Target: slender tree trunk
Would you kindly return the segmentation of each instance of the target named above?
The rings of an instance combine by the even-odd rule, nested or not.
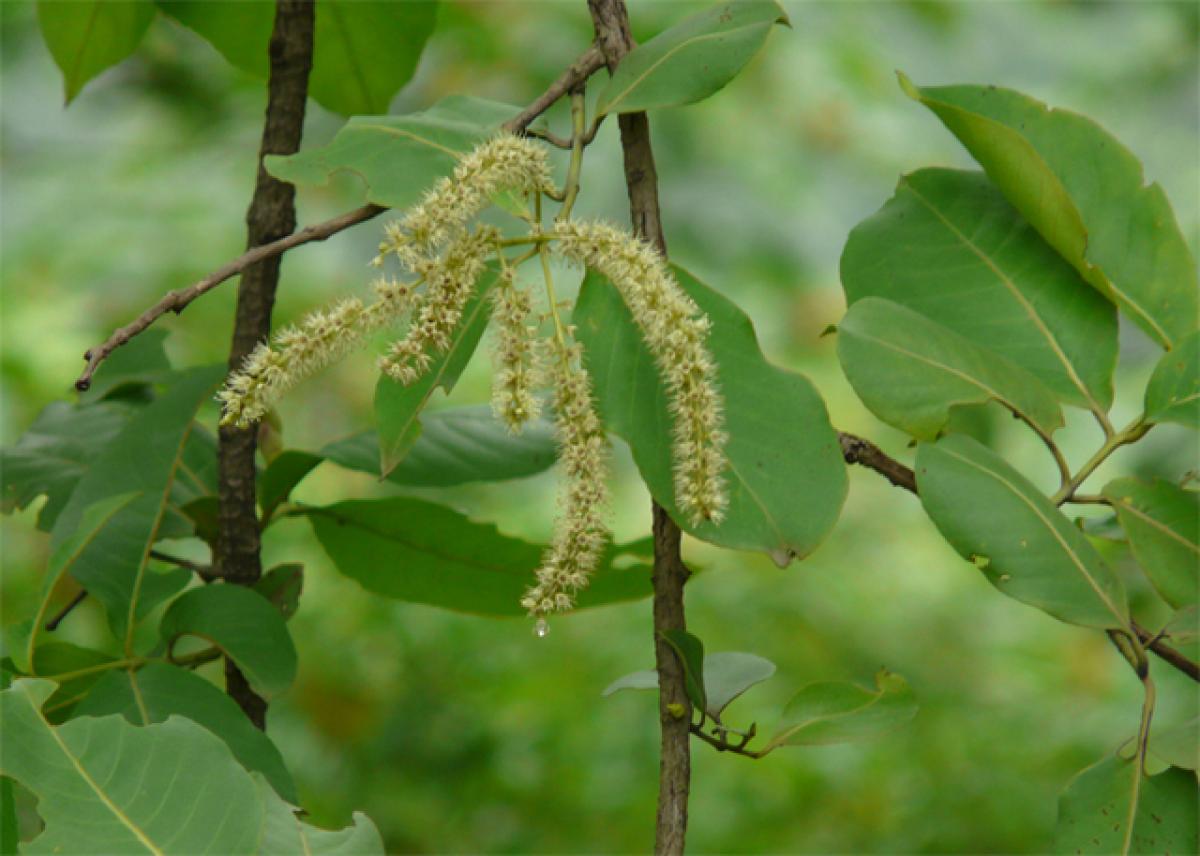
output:
[[[290,235],[296,227],[293,186],[270,177],[262,165],[265,154],[294,154],[300,147],[313,52],[314,0],[277,0],[274,24],[269,45],[268,99],[254,194],[246,216],[249,249]],[[255,472],[257,429],[224,427],[219,431],[219,529],[215,565],[226,582],[249,586],[261,577],[260,531],[256,505]],[[268,336],[282,257],[274,256],[247,269],[240,279],[229,367],[239,369],[247,355]],[[255,694],[231,660],[225,663],[227,690],[259,729],[265,726],[266,701]]]
[[[688,699],[682,666],[673,650],[662,640],[661,632],[672,629],[686,629],[684,607],[684,585],[689,574],[680,556],[680,530],[661,505],[652,504],[654,544],[653,615],[656,666],[660,688],[659,709],[661,732],[660,772],[655,851],[659,854],[680,854],[684,851],[690,782],[690,736],[691,707]],[[644,113],[622,114],[619,120],[632,225],[636,233],[653,244],[665,258],[667,251],[661,223],[656,174],[648,120]],[[588,0],[598,41],[611,71],[634,46],[624,0]]]

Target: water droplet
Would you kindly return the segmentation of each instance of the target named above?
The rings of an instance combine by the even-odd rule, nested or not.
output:
[[[538,618],[534,627],[534,632],[537,637],[542,638],[546,637],[549,632],[549,627],[545,618]]]

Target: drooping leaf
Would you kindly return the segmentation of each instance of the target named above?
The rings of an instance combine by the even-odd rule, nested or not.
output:
[[[86,471],[55,524],[50,541],[55,549],[76,531],[85,509],[104,498],[138,491],[140,495],[114,515],[73,563],[70,572],[106,609],[111,628],[122,639],[153,605],[152,595],[161,595],[178,581],[179,575],[152,575],[147,572],[148,554],[162,527],[198,408],[209,399],[226,372],[223,366],[212,366],[179,372],[157,400],[137,412]]]
[[[1060,796],[1054,847],[1055,853],[1115,854],[1197,853],[1197,785],[1195,776],[1179,768],[1172,768],[1154,777],[1143,776],[1136,762],[1113,756],[1100,762],[1078,774]]]
[[[399,497],[379,500],[348,501],[321,508],[303,509],[319,541],[340,572],[356,580],[367,590],[393,598],[465,612],[496,616],[525,614],[518,601],[533,581],[544,547],[501,534],[494,525],[475,522],[449,508],[416,499]],[[645,562],[647,544],[611,546],[589,586],[579,594],[580,608],[642,598],[650,594],[649,569]],[[628,566],[616,567],[618,560],[627,561],[634,559]]]
[[[880,297],[902,305],[1000,355],[1034,375],[1066,403],[1105,412],[1112,404],[1112,376],[1117,356],[1117,326],[1114,306],[1081,279],[1079,273],[1059,256],[981,173],[941,169],[924,169],[902,177],[893,196],[878,212],[852,230],[841,259],[841,277],[849,305],[867,297]]]
[[[693,706],[701,710],[708,710],[704,680],[704,666],[705,660],[703,644],[699,638],[685,630],[669,629],[661,632],[663,639],[676,654],[684,671],[686,693]]]
[[[955,551],[978,566],[992,584],[1006,594],[1068,622],[1099,628],[1127,628],[1130,619],[1124,587],[1119,576],[1107,565],[1085,535],[1021,474],[990,450],[968,437],[952,434],[935,443],[922,443],[918,448],[915,469],[920,498],[927,513]]]
[[[728,468],[725,474],[729,496],[728,513],[720,525],[692,526],[678,510],[674,498],[671,420],[666,394],[652,358],[616,289],[596,272],[587,273],[573,316],[594,384],[596,400],[607,427],[627,441],[650,492],[686,532],[723,547],[765,551],[781,565],[812,552],[833,527],[846,494],[847,478],[839,444],[820,396],[806,377],[771,365],[760,351],[750,319],[731,302],[677,266],[674,272],[680,284],[712,322],[708,345],[718,367],[718,380],[725,399]]]
[[[876,688],[873,692],[853,684],[834,682],[814,683],[800,690],[784,708],[781,723],[763,751],[786,745],[825,745],[870,739],[893,730],[910,721],[917,713],[918,705],[908,684],[901,676],[882,670],[876,676]]]
[[[474,353],[485,330],[491,313],[491,301],[486,297],[495,281],[495,275],[489,267],[466,304],[460,321],[450,338],[448,351],[434,356],[429,368],[419,379],[408,385],[401,384],[383,375],[378,381],[375,394],[375,407],[380,449],[380,471],[383,476],[389,475],[412,448],[422,430],[421,411],[438,387],[449,393]]]
[[[1171,352],[1163,355],[1155,369],[1147,386],[1145,394],[1145,415],[1150,422],[1173,422],[1200,430],[1200,332],[1183,337]]]
[[[351,118],[328,145],[303,151],[292,156],[268,156],[263,160],[267,170],[277,178],[299,185],[324,185],[335,172],[345,171],[360,176],[366,185],[366,202],[400,210],[411,207],[435,180],[452,172],[458,160],[519,112],[519,108],[473,97],[449,96],[425,111],[402,116],[358,116]]]
[[[598,114],[627,113],[692,103],[708,97],[726,86],[762,47],[775,23],[790,25],[786,13],[775,0],[739,0],[735,2],[723,2],[693,14],[630,51],[623,59],[600,95],[596,110]]]
[[[1167,349],[1200,326],[1200,302],[1196,285],[1196,267],[1163,190],[1157,183],[1145,187],[1142,166],[1132,153],[1091,119],[1065,110],[1051,108],[1019,92],[992,86],[916,87],[901,74],[901,84],[907,94],[930,109],[967,148],[1009,200],[1043,236],[1089,282]]]
[[[635,690],[645,690],[658,689],[657,673],[654,669],[636,671],[622,676],[609,684],[602,692],[602,696],[607,697],[619,691],[628,689]]]
[[[264,854],[304,854],[308,856],[381,856],[385,853],[381,836],[372,821],[362,812],[353,812],[352,825],[342,830],[326,830],[315,827],[301,820],[300,813],[271,794],[264,795],[267,809],[260,852]],[[251,774],[261,789],[268,787],[260,775]]]
[[[124,60],[136,50],[155,15],[155,7],[143,0],[78,0],[74,2],[55,2],[51,0],[38,0],[37,15],[42,35],[48,49],[63,75],[65,103],[69,104],[86,84],[100,73]]]
[[[303,587],[303,565],[299,563],[285,563],[273,567],[266,571],[254,585],[253,589],[266,598],[278,609],[285,620],[290,620],[298,608],[299,600]]]
[[[262,594],[241,586],[215,583],[187,591],[170,604],[161,620],[160,635],[170,648],[183,636],[200,637],[215,645],[237,664],[251,686],[260,695],[271,698],[287,690],[295,678],[297,663],[296,651],[282,615]]]
[[[278,454],[259,475],[257,490],[257,496],[264,520],[269,520],[278,506],[288,499],[293,489],[314,469],[323,461],[323,456],[304,451],[289,449]]]
[[[839,325],[838,355],[848,380],[869,410],[884,421],[920,439],[933,439],[946,427],[953,407],[995,401],[1029,421],[1046,437],[1063,424],[1063,415],[1053,393],[1031,374],[995,352],[899,304],[882,298],[868,297],[855,302]]]
[[[1109,483],[1103,488],[1103,495],[1109,499],[1126,534],[1135,557],[1159,593],[1173,608],[1180,609],[1200,602],[1200,494],[1160,480],[1148,484],[1132,478],[1122,478]]]
[[[703,655],[703,685],[705,690],[706,704],[705,711],[709,717],[718,720],[726,707],[735,699],[752,687],[772,676],[777,668],[772,662],[754,654],[739,652],[718,652]],[[604,689],[602,695],[606,697],[625,689],[647,690],[658,688],[657,672],[653,670],[645,670],[631,673],[615,680]]]
[[[324,107],[343,115],[386,113],[393,96],[409,81],[436,20],[437,4],[432,0],[407,0],[401,4],[384,0],[317,0],[315,14],[313,65],[309,81],[309,94]],[[268,44],[274,20],[274,4],[262,2],[224,2],[220,0],[156,0],[162,10],[210,42],[232,65],[263,79],[268,71]]]
[[[239,762],[247,769],[261,772],[283,799],[293,803],[298,802],[295,786],[279,751],[265,733],[254,727],[239,707],[226,693],[192,672],[165,663],[152,663],[139,670],[114,669],[107,672],[93,687],[73,715],[99,717],[118,713],[133,724],[141,726],[162,722],[172,715],[183,716],[203,726],[225,742]]]

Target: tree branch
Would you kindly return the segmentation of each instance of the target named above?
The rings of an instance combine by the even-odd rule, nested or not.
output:
[[[689,731],[692,710],[687,696],[682,664],[661,634],[670,629],[685,629],[684,588],[688,573],[680,554],[680,530],[661,506],[652,504],[654,542],[653,617],[661,735],[660,770],[655,849],[658,854],[683,854],[685,841],[690,783],[690,754]],[[643,112],[619,116],[626,182],[634,233],[653,244],[664,257],[668,254],[661,223],[656,170],[651,144],[648,119]],[[611,72],[634,45],[624,0],[588,0],[596,35]]]

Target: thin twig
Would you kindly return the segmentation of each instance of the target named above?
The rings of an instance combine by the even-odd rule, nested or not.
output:
[[[507,130],[514,133],[525,132],[530,124],[571,89],[606,65],[605,57],[599,47],[593,44],[564,71],[546,90],[515,117],[503,126]]]
[[[148,557],[192,571],[207,582],[219,578],[211,565],[205,565],[183,558],[152,549]]]
[[[87,598],[88,594],[87,589],[82,589],[53,617],[45,623],[44,627],[46,631],[51,632],[55,631],[61,622],[78,606]]]
[[[1135,622],[1131,622],[1131,627],[1137,635],[1142,644],[1170,665],[1190,677],[1195,681],[1200,682],[1200,665],[1181,652],[1163,642],[1161,638]]]

